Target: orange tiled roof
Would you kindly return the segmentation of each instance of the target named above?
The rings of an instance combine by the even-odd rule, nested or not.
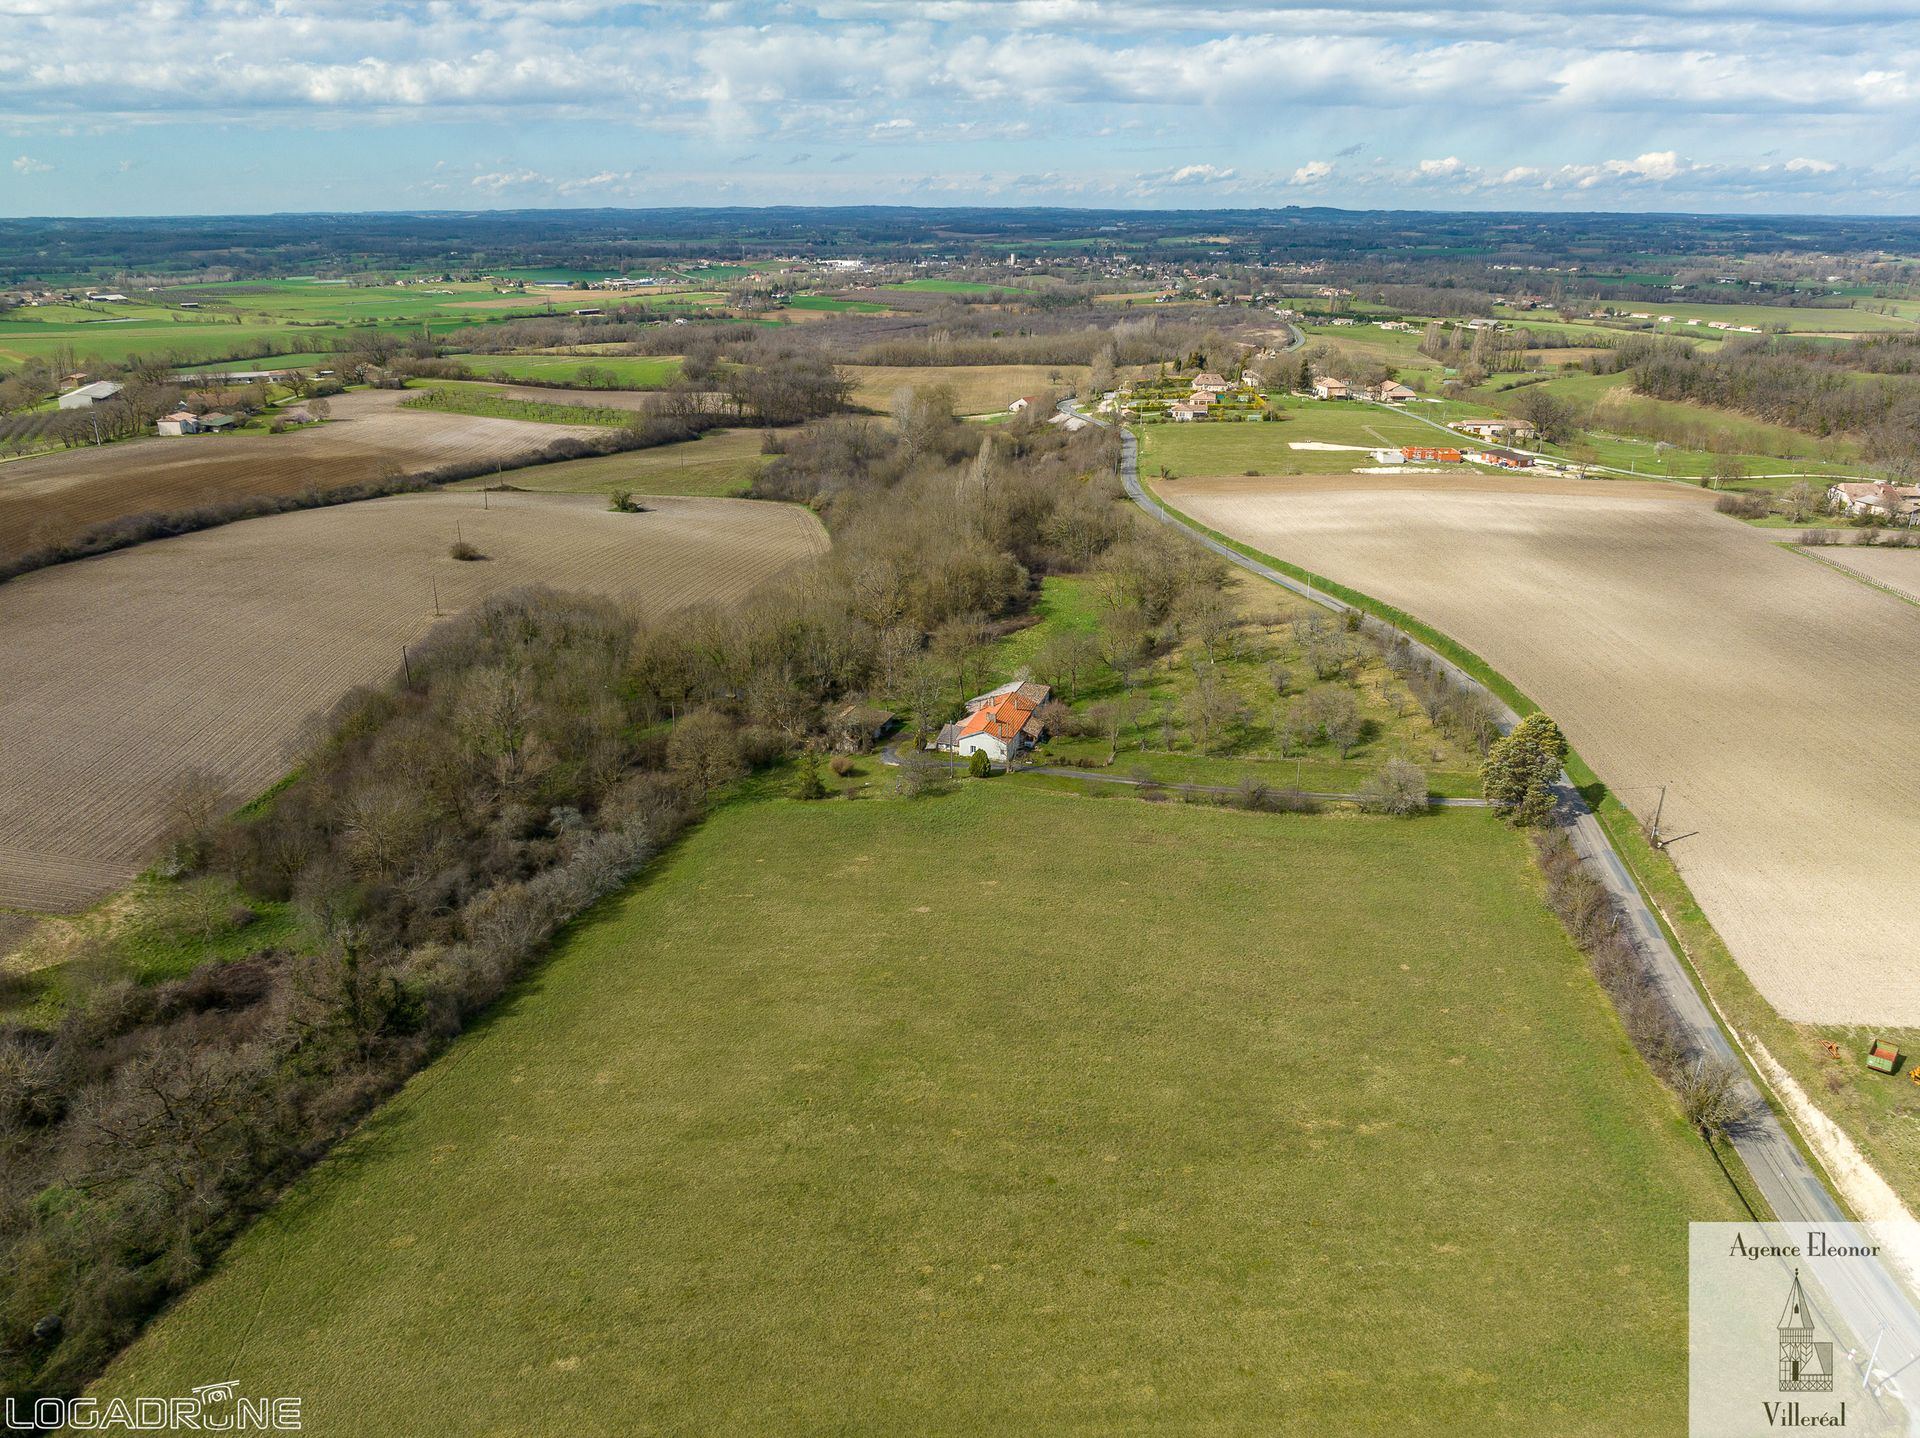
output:
[[[1004,741],[1010,740],[1024,728],[1037,706],[1030,697],[1017,690],[1002,695],[968,715],[957,731],[956,737],[962,738],[987,732]]]

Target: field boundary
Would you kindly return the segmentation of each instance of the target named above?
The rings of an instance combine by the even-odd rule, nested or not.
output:
[[[665,439],[637,445],[623,444],[618,437],[627,431],[610,430],[607,436],[584,441],[561,437],[507,465],[500,462],[465,461],[402,474],[389,481],[368,481],[282,495],[257,494],[180,510],[141,512],[101,521],[68,539],[0,561],[0,584],[47,568],[133,548],[152,541],[183,536],[247,520],[425,491],[488,476],[502,476],[547,465],[656,448],[673,441]],[[567,452],[569,444],[587,448],[586,454]]]
[[[1832,570],[1852,581],[1910,606],[1920,608],[1920,598],[1873,578],[1838,561],[1814,553],[1808,548],[1790,541],[1774,541],[1777,547]],[[1848,545],[1834,547],[1869,547]]]
[[[1728,1037],[1699,972],[1645,892],[1638,873],[1624,861],[1613,832],[1579,786],[1581,778],[1598,791],[1597,804],[1619,804],[1572,750],[1568,752],[1563,796],[1575,810],[1569,835],[1624,904],[1642,946],[1679,982],[1663,986],[1680,1022],[1711,1052],[1735,1062],[1746,1077],[1761,1117],[1733,1142],[1756,1185],[1778,1218],[1844,1221],[1847,1216],[1827,1174],[1790,1117],[1784,1120],[1741,1046]],[[1131,499],[1150,515],[1193,534],[1214,551],[1330,609],[1354,608],[1399,627],[1457,676],[1499,698],[1515,719],[1539,710],[1535,703],[1470,649],[1405,611],[1219,534],[1166,503],[1138,477],[1130,431],[1123,430],[1122,478]]]

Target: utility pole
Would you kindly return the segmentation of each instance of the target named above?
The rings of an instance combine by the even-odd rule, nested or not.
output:
[[[412,682],[411,678],[410,663],[407,647],[402,645],[403,669],[407,687],[411,688]]]
[[[1667,784],[1659,786],[1660,791],[1652,824],[1651,843],[1655,849],[1660,848],[1660,824]]]
[[[441,609],[437,594],[437,577],[430,576],[430,584],[432,589],[435,617],[441,617]]]

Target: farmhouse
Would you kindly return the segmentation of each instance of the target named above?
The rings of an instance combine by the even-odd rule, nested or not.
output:
[[[1044,729],[1037,712],[1052,694],[1049,686],[1037,682],[1016,680],[967,701],[967,717],[944,726],[931,747],[946,752],[965,755],[984,751],[991,762],[1005,762],[1009,752],[1032,746],[1041,738]]]
[[[1351,387],[1345,380],[1323,377],[1314,379],[1312,389],[1315,397],[1321,399],[1348,399],[1351,394]]]
[[[1920,524],[1920,485],[1896,485],[1883,482],[1864,482],[1860,483],[1837,483],[1828,490],[1828,499],[1846,514],[1858,517],[1877,518],[1909,526]]]
[[[1537,428],[1532,422],[1523,420],[1495,419],[1467,419],[1450,422],[1449,428],[1483,439],[1525,439],[1537,436]]]
[[[1195,376],[1191,386],[1194,391],[1218,391],[1223,392],[1230,388],[1226,380],[1217,373],[1206,371]]]
[[[1037,395],[1021,396],[1009,404],[1007,408],[1009,413],[1020,413],[1032,408],[1040,408],[1045,406],[1046,401],[1044,396]]]
[[[1417,393],[1409,387],[1393,381],[1386,381],[1368,391],[1369,397],[1377,402],[1393,404],[1406,403],[1418,398]]]
[[[169,436],[182,436],[199,433],[201,428],[198,416],[187,410],[179,410],[161,417],[156,423],[156,430],[159,434]]]
[[[60,409],[80,409],[110,400],[123,392],[123,386],[113,381],[99,381],[91,384],[87,384],[59,396],[57,403]]]
[[[1206,419],[1208,415],[1208,406],[1201,403],[1177,401],[1169,406],[1169,417],[1176,422],[1189,422]]]

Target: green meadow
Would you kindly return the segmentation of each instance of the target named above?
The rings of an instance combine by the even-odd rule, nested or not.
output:
[[[612,376],[615,383],[608,388],[649,389],[667,387],[679,374],[681,362],[678,357],[610,355],[459,353],[447,357],[486,378],[502,377],[517,381],[580,384],[583,370]]]
[[[246,1392],[300,1395],[311,1431],[355,1435],[486,1432],[1451,1434],[1613,1433],[1680,1434],[1686,1415],[1686,1222],[1735,1216],[1727,1184],[1633,1052],[1579,957],[1544,907],[1524,841],[1481,810],[1413,820],[1264,814],[1049,793],[1014,776],[923,799],[741,800],[721,810],[638,883],[572,927],[547,965],[315,1169],[95,1385],[98,1396],[181,1392],[217,1373]]]
[[[537,466],[514,472],[509,482],[516,489],[549,493],[610,493],[615,489],[627,489],[638,495],[734,497],[745,496],[754,478],[769,459],[762,449],[764,431],[755,430],[713,431],[700,438],[643,450]],[[490,477],[453,486],[459,488],[484,488],[500,481]]]

